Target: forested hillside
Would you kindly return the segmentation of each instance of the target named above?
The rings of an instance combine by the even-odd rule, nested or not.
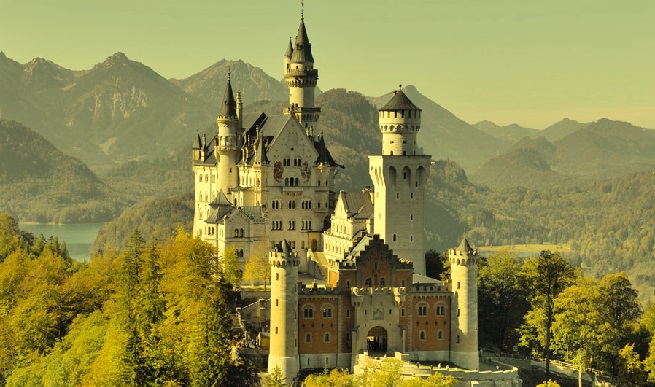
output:
[[[467,235],[480,246],[549,242],[553,244],[569,244],[572,252],[566,257],[577,266],[583,267],[586,272],[597,277],[610,273],[627,271],[644,300],[655,300],[655,267],[651,264],[655,259],[655,223],[651,222],[655,214],[655,171],[647,171],[624,177],[588,183],[584,185],[563,187],[556,186],[549,189],[511,188],[494,191],[476,198],[486,214],[469,222]]]
[[[10,212],[24,221],[31,221],[65,223],[92,222],[106,221],[115,218],[130,201],[125,196],[118,194],[105,184],[83,163],[78,159],[65,155],[42,137],[23,125],[13,121],[0,120],[0,212]]]
[[[120,251],[127,243],[134,230],[138,229],[146,240],[155,240],[161,242],[176,234],[180,227],[189,233],[192,229],[194,210],[193,193],[163,198],[159,198],[140,203],[130,208],[125,209],[117,218],[104,224],[98,232],[96,239],[91,248],[92,255],[105,251]]]
[[[96,256],[87,264],[79,263],[64,256],[49,245],[37,250],[27,234],[20,231],[11,217],[0,215],[0,245],[4,250],[0,258],[0,386],[128,386],[166,385],[175,386],[259,386],[259,378],[255,369],[243,363],[231,361],[232,321],[228,309],[229,286],[222,281],[222,272],[210,246],[181,232],[162,243],[147,243],[138,232],[133,232],[124,254],[106,253]]]

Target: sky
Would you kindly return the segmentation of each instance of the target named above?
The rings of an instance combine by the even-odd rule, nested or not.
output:
[[[643,127],[655,127],[655,0],[305,0],[304,15],[322,91],[339,87],[377,97],[402,85],[415,85],[419,91],[470,124],[486,119],[501,125],[515,123],[540,130],[564,118],[586,122],[604,118],[627,121]],[[296,36],[301,10],[300,0],[104,0],[0,0],[0,51],[22,64],[40,56],[72,70],[88,69],[118,51],[150,67],[166,78],[186,78],[223,59],[242,60],[258,67],[276,79],[282,79],[282,59],[290,36]]]

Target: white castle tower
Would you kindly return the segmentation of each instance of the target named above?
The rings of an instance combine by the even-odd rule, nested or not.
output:
[[[473,250],[465,238],[457,249],[449,249],[448,256],[451,267],[451,279],[453,296],[452,300],[451,345],[451,360],[458,365],[470,369],[479,369],[478,342],[478,308],[477,285],[478,259],[477,251]]]
[[[431,156],[418,154],[416,139],[421,123],[421,110],[411,102],[402,90],[397,90],[387,104],[379,109],[379,128],[382,133],[382,155],[369,156],[369,172],[374,185],[374,233],[379,234],[394,252],[397,256],[413,261],[415,273],[425,275],[424,222],[424,187],[429,177]]]
[[[215,140],[214,148],[216,152],[216,156],[218,167],[218,192],[227,193],[238,184],[238,178],[237,163],[241,146],[241,136],[239,132],[239,117],[237,113],[237,103],[234,97],[229,74],[224,99],[222,103],[221,110],[217,119],[218,129],[218,134]]]
[[[268,364],[268,371],[271,375],[277,366],[289,383],[296,377],[299,371],[298,340],[298,271],[299,261],[298,254],[292,250],[285,239],[281,244],[276,245],[274,250],[269,253],[269,261],[271,265],[271,302],[270,325],[270,348]]]
[[[311,50],[311,44],[309,41],[304,22],[304,17],[301,16],[301,20],[294,46],[290,38],[288,47],[284,57],[284,78],[290,90],[290,106],[285,111],[286,114],[294,114],[298,120],[305,129],[308,135],[313,136],[313,132],[319,117],[321,109],[314,106],[314,96],[318,78],[318,71],[314,67],[314,59]]]

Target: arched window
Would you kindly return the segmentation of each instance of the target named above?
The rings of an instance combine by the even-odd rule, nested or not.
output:
[[[239,229],[235,229],[234,232],[234,237],[239,237]]]
[[[330,334],[326,332],[324,335],[324,342],[330,342]]]
[[[306,333],[305,338],[305,343],[311,343],[312,341],[312,337],[311,333]]]
[[[244,231],[244,230],[242,227],[239,231],[239,237],[243,238],[245,234]]]
[[[393,234],[392,239],[393,242],[396,242],[397,238],[397,235],[395,234]]]
[[[440,329],[437,333],[437,339],[439,340],[443,340],[444,336],[442,329],[441,331]]]
[[[372,287],[372,282],[371,278],[366,278],[365,282],[365,286],[368,287]]]
[[[423,303],[420,303],[417,308],[418,314],[418,316],[427,316],[427,311],[428,307],[427,304]]]
[[[424,330],[421,330],[419,333],[419,340],[425,340],[426,338],[426,334]]]
[[[332,318],[332,307],[328,305],[329,306],[324,306],[322,311],[323,315],[323,318]]]
[[[385,279],[384,277],[380,279],[380,285],[381,287],[385,287],[386,283],[385,284]]]
[[[303,318],[308,319],[314,318],[313,317],[313,307],[309,306],[305,306],[303,310]]]

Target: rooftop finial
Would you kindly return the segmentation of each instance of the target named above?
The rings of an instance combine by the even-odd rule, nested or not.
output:
[[[232,80],[231,79],[231,68],[232,67],[228,66],[228,81]]]
[[[304,21],[304,0],[301,0],[301,20]]]
[[[402,90],[402,84],[399,84],[399,90]]]

